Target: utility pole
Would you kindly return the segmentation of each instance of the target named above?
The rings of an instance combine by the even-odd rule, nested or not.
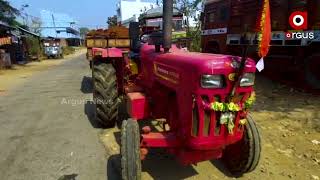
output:
[[[52,18],[55,31],[56,37],[57,39],[57,31],[55,21],[54,15],[52,13]]]

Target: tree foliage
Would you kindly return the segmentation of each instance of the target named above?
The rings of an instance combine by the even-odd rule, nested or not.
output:
[[[184,24],[186,31],[186,33],[187,37],[191,39],[191,45],[190,50],[193,51],[201,51],[201,24],[200,17],[196,15],[198,14],[196,12],[200,10],[200,6],[203,0],[173,0],[173,3],[174,9],[178,10],[184,17]],[[190,20],[193,19],[195,23],[195,26],[193,27],[190,26]],[[157,4],[162,5],[164,0],[159,1],[157,0]]]
[[[174,0],[174,8],[184,15],[185,23],[184,23],[186,30],[187,37],[191,39],[192,40],[190,50],[193,51],[200,51],[201,43],[200,45],[201,39],[201,23],[200,18],[196,12],[200,10],[199,7],[202,0]],[[195,23],[195,26],[191,27],[190,22],[191,19],[193,19]]]
[[[82,27],[78,30],[80,31],[80,36],[84,38],[86,34],[90,31],[90,29],[86,27]]]
[[[31,36],[27,36],[25,37],[28,49],[28,52],[31,54],[29,55],[35,56],[39,56],[41,53],[41,46],[38,38]]]
[[[9,24],[10,25],[15,25],[20,24],[14,19],[20,14],[19,10],[11,6],[9,2],[5,0],[0,0],[0,21],[2,21]]]
[[[41,33],[42,27],[41,29],[42,24],[42,20],[41,22],[40,18],[32,18],[31,21],[30,27],[29,29],[33,31],[31,32],[33,32],[40,35]]]
[[[118,21],[117,23],[118,20],[116,15],[110,17],[109,16],[107,21],[108,27],[112,27],[117,26]]]
[[[190,19],[194,19],[194,20],[196,23],[196,27],[201,25],[200,24],[199,18],[196,13],[199,9],[198,7],[201,2],[201,0],[174,0],[174,8],[184,15],[185,19],[185,25],[187,33],[189,33],[191,29],[190,28]]]

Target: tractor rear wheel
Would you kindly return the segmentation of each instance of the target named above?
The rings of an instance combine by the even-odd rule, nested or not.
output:
[[[116,121],[118,114],[118,108],[120,101],[118,97],[118,93],[116,80],[117,80],[116,76],[116,72],[112,64],[101,63],[99,64],[94,64],[92,73],[94,89],[93,90],[93,96],[96,107],[95,118],[102,124],[107,128],[111,128],[115,126]]]
[[[123,121],[122,123],[121,134],[121,164],[122,172],[121,170],[122,178],[124,180],[141,180],[141,169],[140,148],[140,136],[138,122],[132,119],[128,119],[127,121]]]
[[[223,153],[223,155],[222,159],[228,169],[235,177],[239,177],[243,175],[245,173],[253,171],[257,166],[260,158],[261,149],[260,138],[259,132],[251,116],[248,116],[247,119],[247,123],[246,123],[242,140],[234,144],[227,146]]]

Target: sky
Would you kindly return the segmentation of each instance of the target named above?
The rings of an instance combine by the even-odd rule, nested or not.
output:
[[[79,27],[99,28],[107,26],[106,22],[108,17],[116,15],[116,5],[119,0],[8,0],[13,7],[20,9],[24,4],[28,4],[30,7],[25,8],[24,12],[28,14],[33,16],[40,17],[40,10],[47,10],[52,11],[56,13],[63,13],[67,14],[76,20]],[[146,0],[150,2],[154,0]]]

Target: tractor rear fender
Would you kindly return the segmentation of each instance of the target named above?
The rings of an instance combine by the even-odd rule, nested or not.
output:
[[[148,104],[147,99],[143,93],[138,92],[127,93],[127,111],[131,118],[138,120],[147,118],[149,113],[148,112]]]
[[[93,58],[95,56],[99,56],[103,58],[122,58],[123,56],[123,51],[121,49],[117,48],[92,48],[92,54]]]
[[[117,48],[109,48],[107,49],[108,53],[108,57],[114,58],[118,58],[123,57],[123,51],[121,49]]]

